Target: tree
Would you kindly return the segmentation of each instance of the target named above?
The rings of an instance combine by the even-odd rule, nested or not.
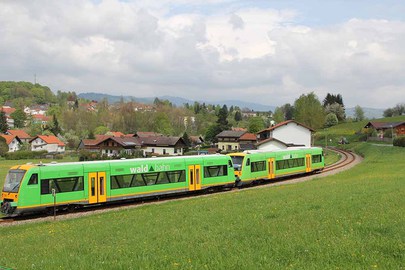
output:
[[[224,106],[220,109],[219,108],[218,117],[217,124],[218,124],[220,132],[224,130],[226,130],[230,129],[230,127],[229,123],[227,119],[228,115],[228,110],[226,105],[222,105]]]
[[[325,127],[329,127],[334,126],[338,124],[338,120],[337,116],[333,113],[330,113],[326,116]]]
[[[253,117],[249,119],[248,131],[251,133],[257,133],[259,131],[264,129],[265,128],[265,124],[262,118],[260,117]]]
[[[205,141],[213,143],[216,142],[216,135],[217,135],[223,130],[220,130],[220,127],[216,124],[212,124],[214,125],[209,126],[205,134]]]
[[[294,104],[295,110],[295,119],[296,121],[306,125],[311,128],[316,129],[323,127],[325,120],[324,110],[319,100],[315,94],[312,92],[307,95],[303,94],[296,100]]]
[[[5,138],[1,137],[0,138],[0,156],[4,156],[6,152],[7,153],[9,150],[9,148],[6,142]]]
[[[10,115],[14,120],[14,126],[17,128],[23,128],[25,125],[25,121],[27,120],[27,116],[26,115],[22,109],[18,108]]]
[[[363,118],[365,118],[363,109],[358,105],[355,106],[355,111],[354,115],[355,121],[361,121],[365,119]]]
[[[182,137],[183,140],[186,146],[185,152],[188,152],[189,148],[191,145],[190,139],[187,133],[185,131]]]
[[[392,117],[394,114],[394,112],[392,108],[387,108],[389,109],[384,110],[383,115],[385,117]]]
[[[339,121],[341,121],[345,120],[346,117],[345,112],[345,108],[340,104],[336,102],[335,103],[326,105],[325,109],[325,113],[328,114],[332,113],[335,114],[335,115]]]
[[[56,116],[57,115],[53,115],[53,119],[52,124],[49,130],[56,136],[61,133],[62,130],[61,129],[59,125],[59,123]]]
[[[6,133],[9,127],[8,127],[6,114],[5,113],[4,111],[0,111],[0,133]]]
[[[273,120],[278,123],[285,121],[285,117],[282,107],[277,107],[274,112],[273,116]]]
[[[94,133],[94,134],[98,135],[102,135],[106,134],[109,130],[107,127],[103,126],[99,126],[95,128]]]
[[[242,115],[240,111],[239,110],[235,112],[234,119],[237,123],[238,122],[242,120]]]

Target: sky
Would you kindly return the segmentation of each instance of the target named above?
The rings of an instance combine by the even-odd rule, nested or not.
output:
[[[196,101],[239,100],[274,106],[281,106],[286,103],[293,103],[300,95],[314,92],[321,102],[327,93],[341,94],[346,107],[359,106],[384,109],[405,101],[405,1],[399,0],[294,0],[241,1],[221,0],[164,0],[156,1],[136,0],[120,1],[116,0],[30,1],[0,0],[0,81],[23,81],[36,82],[48,86],[54,91],[74,91],[78,93],[92,92],[139,97],[172,96],[181,97]]]

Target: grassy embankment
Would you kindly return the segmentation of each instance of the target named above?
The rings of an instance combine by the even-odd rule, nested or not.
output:
[[[149,205],[133,209],[94,215],[71,220],[30,224],[0,228],[0,240],[3,246],[0,258],[0,265],[21,269],[235,269],[405,269],[405,165],[405,149],[401,148],[372,146],[367,144],[362,144],[357,147],[366,157],[363,163],[348,171],[329,177],[298,184],[247,190],[155,205]]]

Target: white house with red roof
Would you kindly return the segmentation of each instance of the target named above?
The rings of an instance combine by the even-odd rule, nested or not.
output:
[[[7,130],[6,134],[11,135],[18,137],[21,141],[21,142],[25,143],[29,143],[29,141],[33,138],[23,130]]]
[[[21,141],[19,138],[13,135],[11,135],[1,134],[0,137],[2,137],[5,139],[7,146],[8,144],[9,150],[8,152],[14,152],[20,150],[22,142]]]
[[[258,141],[258,149],[263,150],[267,150],[284,149],[284,148],[300,146],[305,147],[311,147],[312,139],[312,135],[313,129],[304,125],[293,120],[287,120],[289,121],[282,122],[266,129],[262,130],[257,133]]]
[[[65,144],[61,141],[55,136],[51,135],[39,135],[30,140],[31,146],[31,150],[34,151],[41,151],[45,150],[49,153],[64,153],[65,151]]]
[[[16,109],[9,106],[2,106],[2,108],[0,110],[4,112],[6,116],[7,122],[8,127],[13,128],[14,128],[14,120],[11,116],[12,113],[16,111]]]

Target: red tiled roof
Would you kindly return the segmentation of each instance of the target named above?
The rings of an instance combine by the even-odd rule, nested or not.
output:
[[[137,131],[136,136],[141,137],[152,137],[161,136],[163,135],[158,133],[152,132],[138,132]]]
[[[6,115],[9,115],[13,113],[17,109],[8,107],[3,107],[2,106],[1,111],[4,111]]]
[[[6,142],[7,146],[8,145],[12,142],[15,137],[16,136],[11,135],[7,135],[4,134],[0,135],[0,136],[4,138],[5,138]]]
[[[241,141],[257,141],[257,138],[255,134],[251,133],[246,133],[242,135],[239,139]]]
[[[50,120],[50,117],[44,115],[36,114],[32,116],[33,118],[38,120],[45,121],[46,121],[46,122]]]
[[[266,129],[260,131],[257,133],[261,133],[265,131],[271,131],[279,127],[286,125],[290,123],[296,123],[296,124],[308,129],[311,131],[315,131],[313,129],[309,127],[297,122],[294,120],[288,120],[283,122],[282,122],[275,125]]]
[[[23,130],[8,130],[7,133],[10,133],[8,134],[13,135],[19,137],[21,139],[31,139],[31,136],[28,134]]]
[[[50,144],[57,144],[59,146],[65,146],[65,144],[59,140],[56,136],[50,135],[39,135],[30,141],[36,140],[34,139],[38,138],[42,139],[45,143]]]

